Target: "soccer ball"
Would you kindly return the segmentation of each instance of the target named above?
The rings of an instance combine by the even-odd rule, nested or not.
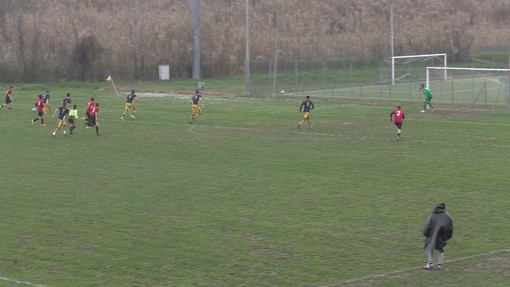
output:
[[[34,108],[32,108],[32,112],[35,112],[37,110],[34,106]]]
[[[286,92],[283,90],[281,90],[281,93],[284,94]]]

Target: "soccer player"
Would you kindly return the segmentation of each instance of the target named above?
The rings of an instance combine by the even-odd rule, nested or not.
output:
[[[93,125],[96,129],[96,135],[99,136],[99,126],[98,121],[99,107],[99,103],[95,103],[95,105],[91,111],[90,114],[91,116],[90,121],[92,127]]]
[[[125,107],[124,111],[121,117],[121,118],[123,121],[126,114],[129,110],[132,110],[131,118],[137,118],[135,117],[137,110],[137,106],[136,106],[138,98],[136,94],[134,88],[129,95],[128,95],[126,100]]]
[[[428,218],[423,229],[423,234],[426,238],[424,247],[428,261],[424,268],[430,270],[434,267],[433,254],[434,250],[438,250],[438,255],[436,269],[441,270],[444,257],[444,248],[446,245],[448,240],[452,238],[453,234],[453,224],[452,219],[446,211],[446,207],[444,203],[436,205],[431,215]]]
[[[44,108],[44,100],[43,95],[39,95],[35,105],[37,108],[38,116],[34,119],[31,120],[32,124],[33,125],[35,121],[41,120],[41,125],[42,127],[46,126],[44,123],[44,117],[45,113]]]
[[[314,103],[310,100],[310,96],[306,96],[306,100],[302,102],[301,106],[300,104],[299,112],[303,111],[303,119],[302,121],[298,123],[298,129],[299,129],[301,125],[306,121],[310,129],[311,127],[312,129],[312,125],[310,121],[310,114],[312,109],[313,111],[314,107]]]
[[[68,123],[69,121],[70,126],[69,130],[71,135],[72,135],[74,130],[76,127],[76,122],[78,118],[77,105],[73,105],[73,107],[69,112]]]
[[[422,108],[421,112],[427,112],[425,111],[429,109],[430,106],[430,111],[433,112],[433,106],[431,102],[433,95],[429,88],[427,87],[422,83],[420,86],[420,89],[424,96],[425,96],[425,100],[423,103],[423,110]]]
[[[52,138],[55,138],[56,134],[57,131],[62,128],[66,126],[66,122],[65,121],[69,113],[69,106],[67,102],[63,101],[61,106],[57,109],[56,109],[52,115],[52,119],[54,117],[57,112],[58,112],[58,121],[56,129],[54,130],[52,134]],[[64,136],[67,136],[67,133],[64,128],[63,131]]]
[[[390,113],[390,121],[393,121],[395,125],[397,128],[397,140],[400,140],[401,131],[402,127],[403,121],[405,118],[405,114],[403,110],[402,111],[401,106],[397,106],[397,108]]]
[[[91,127],[92,127],[91,120],[91,112],[95,106],[94,97],[92,97],[88,103],[86,109],[85,114],[86,112],[87,122],[87,129]]]
[[[191,100],[192,108],[192,116],[190,117],[189,122],[190,123],[194,122],[201,114],[202,110],[201,111],[201,107],[203,110],[204,106],[202,99],[202,96],[199,91],[200,90],[196,90],[194,95]]]
[[[12,103],[13,99],[12,94],[14,87],[12,86],[10,86],[7,90],[5,94],[5,104],[1,105],[0,104],[0,109],[6,106],[8,106],[8,110],[11,111],[12,107]]]
[[[50,95],[49,90],[46,90],[46,91],[43,98],[44,100],[44,112],[45,114],[49,111],[51,110],[50,99]]]
[[[66,96],[62,101],[68,104],[68,106],[71,106],[72,101],[70,97],[70,93],[67,93]]]

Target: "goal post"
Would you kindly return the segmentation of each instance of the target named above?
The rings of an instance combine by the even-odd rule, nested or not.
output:
[[[394,85],[396,81],[403,77],[408,76],[407,74],[400,77],[396,76],[396,69],[397,71],[396,65],[400,65],[404,64],[409,65],[414,62],[424,62],[438,60],[443,66],[445,69],[447,66],[447,53],[437,53],[435,54],[426,54],[408,55],[387,57],[384,61],[390,64],[391,68],[391,84]],[[446,80],[446,71],[444,76]],[[430,64],[432,63],[427,63]]]

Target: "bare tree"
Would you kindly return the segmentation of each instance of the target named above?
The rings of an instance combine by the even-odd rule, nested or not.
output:
[[[95,65],[99,59],[100,53],[104,50],[97,40],[95,35],[91,30],[87,29],[88,30],[83,31],[79,37],[79,41],[74,48],[72,55],[72,63],[75,64],[76,70],[75,74],[77,79],[81,81],[90,81],[94,80],[95,71],[94,69]]]
[[[193,43],[191,21],[191,5],[189,0],[2,0],[0,6],[0,78],[5,81],[19,80],[32,81],[58,80],[67,76],[80,80],[100,80],[106,71],[114,72],[116,76],[125,79],[153,79],[158,64],[170,64],[172,77],[192,77]],[[510,4],[500,0],[432,0],[417,4],[416,0],[276,0],[270,1],[250,0],[250,50],[254,67],[260,64],[267,68],[268,61],[274,57],[275,18],[279,20],[278,62],[282,64],[298,59],[314,64],[328,57],[376,63],[390,54],[389,6],[394,5],[394,48],[396,55],[444,52],[457,62],[468,59],[473,47],[481,49],[487,46],[509,48],[510,36],[507,27]],[[201,2],[201,68],[204,77],[242,74],[244,64],[244,0],[211,0]],[[76,67],[76,73],[68,73]]]

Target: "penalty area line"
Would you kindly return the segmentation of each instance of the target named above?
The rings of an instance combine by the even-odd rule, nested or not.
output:
[[[28,281],[24,281],[15,279],[12,279],[0,276],[0,280],[3,281],[10,282],[18,284],[30,286],[37,287],[47,287],[46,285],[36,284],[32,283]]]
[[[423,269],[423,267],[413,267],[411,268],[391,271],[386,273],[376,274],[348,280],[341,282],[317,286],[320,287],[332,287],[341,286],[347,284],[358,282],[371,279],[382,278],[397,274],[398,274],[415,270]],[[506,248],[504,249],[497,250],[484,253],[471,255],[457,258],[445,261],[445,263],[462,261],[478,257],[482,257],[500,253],[510,252],[510,248]]]

